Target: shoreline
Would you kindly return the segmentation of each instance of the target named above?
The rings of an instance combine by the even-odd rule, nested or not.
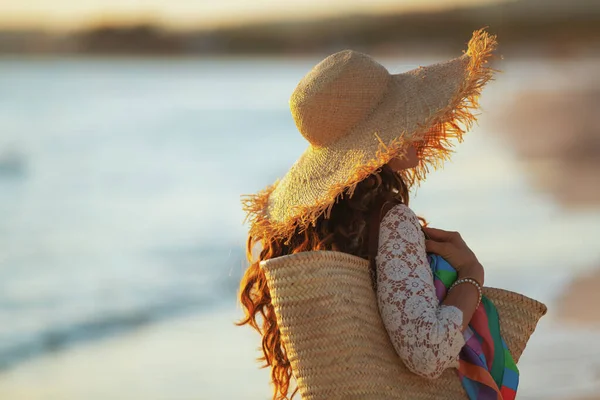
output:
[[[530,89],[521,92],[497,114],[497,121],[506,121],[500,135],[506,138],[522,163],[530,184],[550,195],[564,209],[573,211],[598,209],[600,205],[600,138],[600,115],[597,111],[597,105],[600,100],[600,86],[597,82],[598,74],[592,69],[569,78],[569,68],[562,67],[564,76],[550,89]],[[557,301],[557,315],[560,321],[571,326],[585,326],[600,329],[600,309],[593,306],[600,303],[600,294],[597,289],[600,285],[600,251],[591,247],[590,252],[596,252],[596,266],[576,275],[565,286]]]
[[[45,355],[22,363],[0,374],[0,398],[36,400],[49,399],[73,400],[84,399],[88,400],[166,399],[231,398],[266,399],[270,392],[268,369],[258,369],[259,363],[254,361],[259,355],[260,336],[248,327],[235,327],[232,322],[240,317],[241,310],[221,307],[209,313],[177,319],[145,327],[129,333],[74,347],[58,353]]]
[[[260,369],[256,359],[260,354],[260,336],[248,327],[237,327],[232,324],[242,314],[240,309],[230,305],[216,309],[209,313],[185,317],[145,327],[126,334],[71,348],[59,353],[50,354],[28,361],[0,374],[0,398],[36,400],[49,399],[74,400],[83,398],[91,400],[143,398],[147,400],[196,399],[202,398],[221,399],[237,398],[266,399],[271,396],[269,369]],[[591,396],[600,390],[600,342],[595,341],[600,331],[576,325],[564,326],[557,310],[561,301],[558,295],[546,300],[550,312],[540,322],[521,358],[519,368],[523,377],[519,387],[520,399],[561,399],[598,400]],[[564,379],[559,391],[552,383]]]

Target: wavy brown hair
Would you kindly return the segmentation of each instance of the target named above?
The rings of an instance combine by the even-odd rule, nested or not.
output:
[[[291,399],[297,393],[297,387],[288,398],[292,373],[291,366],[287,356],[285,347],[282,341],[264,272],[259,265],[260,261],[285,255],[314,250],[329,250],[343,252],[368,259],[369,228],[368,226],[371,214],[378,206],[388,201],[408,205],[409,201],[408,189],[400,174],[394,171],[386,165],[358,183],[352,197],[339,197],[332,209],[328,220],[322,214],[315,223],[301,229],[297,228],[289,240],[247,237],[246,255],[250,263],[240,283],[239,299],[246,316],[235,324],[239,326],[247,324],[257,330],[262,336],[262,356],[257,359],[265,362],[261,368],[271,367],[271,376],[274,387],[273,400]],[[253,260],[253,248],[259,241],[262,247],[257,260]]]

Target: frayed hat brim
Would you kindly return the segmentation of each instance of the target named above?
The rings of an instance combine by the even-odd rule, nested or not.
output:
[[[327,218],[336,201],[343,193],[351,197],[357,184],[395,157],[402,156],[410,145],[415,146],[419,155],[419,163],[416,167],[400,172],[409,186],[421,183],[431,168],[438,168],[450,157],[454,142],[460,141],[476,119],[474,112],[478,107],[478,99],[484,85],[492,79],[494,70],[486,66],[497,44],[496,37],[482,30],[474,31],[466,52],[461,57],[442,63],[422,67],[400,74],[391,74],[385,94],[372,114],[340,140],[326,146],[309,146],[283,178],[259,193],[242,196],[243,208],[251,224],[249,235],[256,239],[275,238],[287,240],[296,230],[314,223],[322,214]]]

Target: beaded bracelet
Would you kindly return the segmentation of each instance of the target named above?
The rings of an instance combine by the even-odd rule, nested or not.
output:
[[[478,307],[481,302],[482,296],[483,295],[481,285],[475,280],[471,278],[463,278],[456,280],[449,288],[447,293],[450,293],[451,290],[456,286],[463,283],[469,283],[473,285],[477,288],[479,295],[477,306]]]

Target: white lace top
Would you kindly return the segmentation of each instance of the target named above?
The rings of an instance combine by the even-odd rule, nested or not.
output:
[[[377,268],[377,293],[379,308],[384,324],[397,353],[408,368],[413,372],[426,378],[438,378],[446,368],[458,366],[458,355],[465,342],[461,328],[463,315],[461,310],[453,306],[439,305],[435,292],[432,273],[426,255],[424,235],[421,230],[419,220],[411,209],[402,204],[398,204],[388,211],[382,219],[380,227],[378,252],[375,259]]]

